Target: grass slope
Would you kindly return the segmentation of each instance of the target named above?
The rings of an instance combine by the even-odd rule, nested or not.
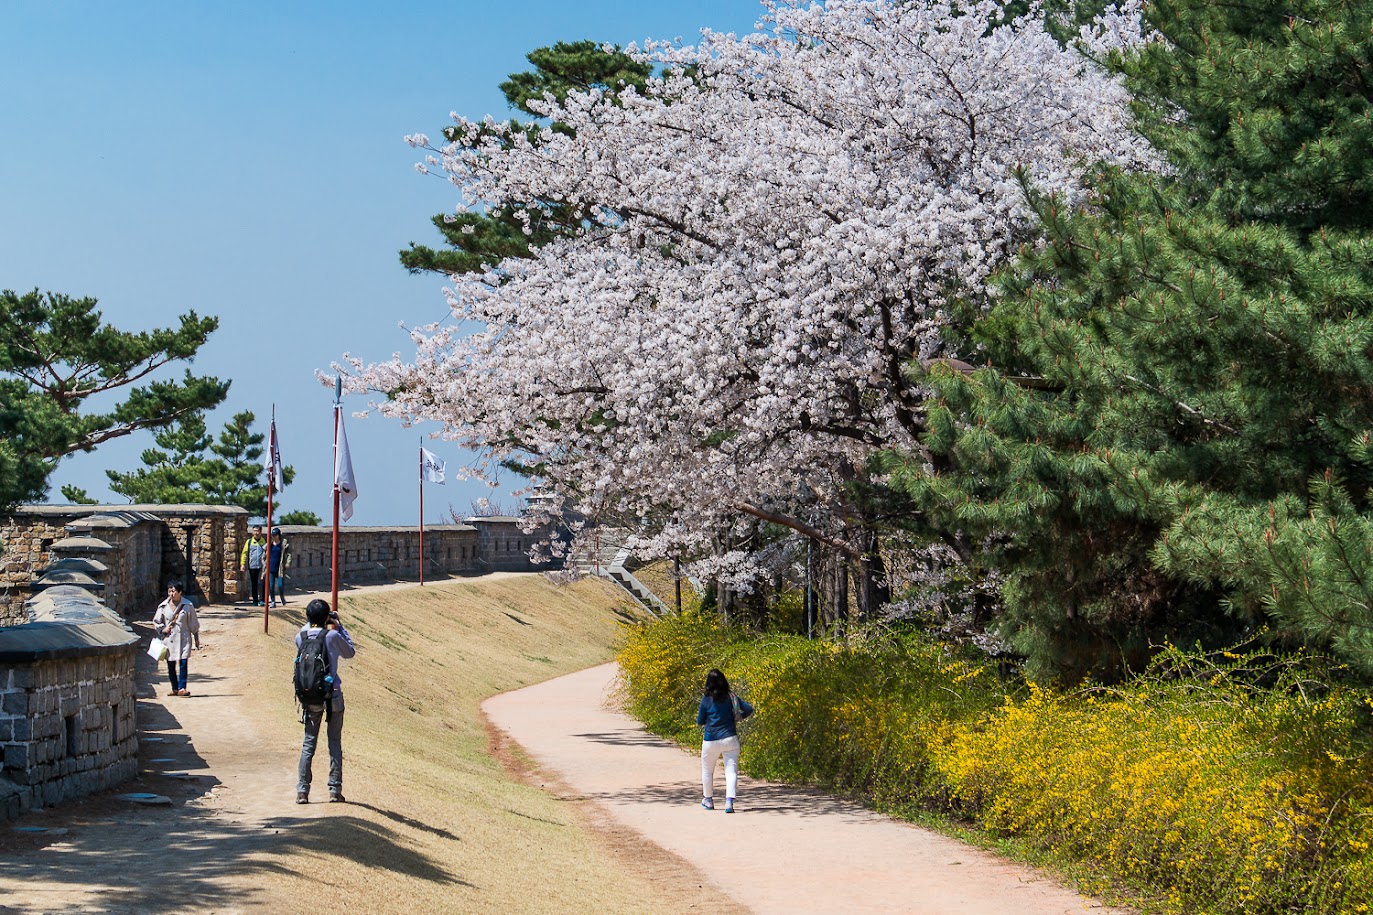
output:
[[[272,863],[285,898],[319,894],[323,879],[331,910],[381,912],[639,912],[654,890],[644,875],[626,872],[611,856],[597,852],[598,837],[584,829],[566,802],[513,780],[491,756],[478,705],[485,697],[610,660],[624,626],[638,618],[630,603],[599,580],[556,588],[538,575],[444,583],[427,587],[341,596],[341,613],[358,646],[358,655],[342,667],[347,707],[344,741],[346,807],[327,807],[308,848],[295,847]],[[253,693],[265,696],[271,740],[298,747],[300,734],[287,684],[301,608],[293,605],[286,625],[275,625],[261,656],[272,659],[269,674]],[[329,764],[323,745],[315,759],[315,794],[322,796]],[[283,774],[283,791],[293,790],[293,774]]]

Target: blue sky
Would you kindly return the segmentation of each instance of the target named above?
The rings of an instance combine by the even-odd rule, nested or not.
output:
[[[439,276],[410,277],[397,263],[397,252],[409,243],[437,240],[428,218],[456,204],[456,188],[412,168],[420,156],[401,139],[413,131],[437,135],[450,114],[508,116],[496,85],[509,73],[529,68],[523,54],[556,41],[590,38],[623,44],[648,37],[695,39],[702,27],[746,33],[762,10],[755,0],[454,2],[405,6],[360,2],[120,3],[5,0],[0,8],[0,288],[49,290],[98,298],[107,320],[127,330],[166,326],[188,309],[220,317],[220,328],[195,360],[194,370],[233,380],[227,403],[208,418],[216,433],[234,411],[254,410],[261,432],[275,403],[284,459],[298,470],[283,507],[313,510],[327,520],[330,511],[332,392],[313,376],[345,351],[372,361],[411,351],[398,323],[422,324],[446,317]],[[359,492],[352,524],[413,524],[417,514],[417,448],[421,431],[375,416],[347,421]],[[125,438],[63,461],[53,478],[52,501],[64,482],[83,486],[98,499],[126,501],[109,490],[103,469],[133,470],[151,435]],[[426,522],[435,524],[452,507],[462,516],[487,487],[451,483],[425,492]],[[425,443],[454,467],[466,458],[452,443]],[[366,408],[365,398],[345,398],[345,415]]]

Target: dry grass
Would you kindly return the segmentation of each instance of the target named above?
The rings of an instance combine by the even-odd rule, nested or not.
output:
[[[669,560],[658,560],[633,570],[633,575],[670,608],[675,608],[675,586],[676,580],[673,573],[673,563]],[[681,582],[683,609],[688,611],[699,605],[700,597],[693,587],[690,580],[684,577]]]
[[[318,849],[297,849],[273,862],[283,895],[318,893],[327,884],[331,910],[380,912],[640,912],[655,889],[648,877],[598,846],[604,839],[586,828],[573,804],[513,779],[491,755],[478,704],[488,696],[610,660],[624,626],[638,618],[632,606],[599,580],[555,589],[539,576],[457,582],[341,598],[341,612],[360,650],[341,670],[347,699],[345,789],[352,803],[322,819]],[[283,687],[251,690],[268,698],[271,739],[298,746],[299,726],[293,723],[290,693]],[[295,626],[275,626],[262,656],[282,658],[270,666],[273,681],[289,668]],[[316,782],[322,785],[328,755],[316,755]]]

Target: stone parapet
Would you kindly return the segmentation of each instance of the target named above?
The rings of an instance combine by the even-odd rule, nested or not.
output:
[[[34,570],[47,565],[51,559],[50,548],[54,543],[67,538],[66,525],[90,513],[90,506],[33,506],[17,508],[10,516],[0,518],[0,596],[0,625],[12,625],[26,621],[23,603]]]
[[[339,529],[340,581],[349,584],[362,584],[393,580],[413,580],[419,577],[419,531],[417,527],[348,527]],[[310,591],[328,590],[331,586],[332,532],[328,527],[281,526],[283,537],[291,546],[292,564],[288,572],[288,584],[292,589]],[[476,574],[483,570],[479,555],[479,532],[470,525],[438,525],[424,528],[424,547],[426,576],[443,577],[453,574]]]
[[[79,589],[53,588],[50,596],[35,602],[34,621],[25,625],[0,628],[0,819],[12,819],[30,809],[111,788],[137,774],[137,737],[135,687],[135,664],[139,638],[97,600]]]
[[[0,520],[0,626],[24,622],[22,602],[36,571],[66,556],[96,559],[107,567],[101,579],[108,607],[127,618],[147,616],[162,597],[168,579],[182,579],[187,594],[205,601],[237,600],[239,549],[246,538],[248,513],[237,506],[193,505],[133,505],[123,506],[21,506]],[[96,540],[107,545],[97,552],[81,545]]]

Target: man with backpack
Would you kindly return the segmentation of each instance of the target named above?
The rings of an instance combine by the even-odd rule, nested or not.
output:
[[[297,654],[293,679],[297,698],[301,705],[304,734],[298,769],[297,804],[308,803],[312,777],[312,763],[322,723],[327,720],[327,737],[330,760],[328,787],[330,802],[345,802],[342,790],[342,734],[344,711],[344,698],[337,666],[339,658],[353,658],[356,647],[339,617],[325,600],[314,599],[306,607],[307,623],[296,636]]]

